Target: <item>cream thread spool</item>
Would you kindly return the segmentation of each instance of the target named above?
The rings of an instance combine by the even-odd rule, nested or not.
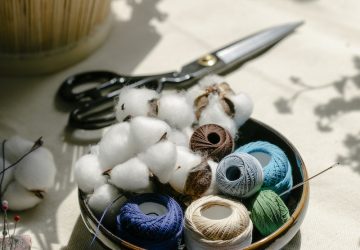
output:
[[[54,72],[72,64],[82,59],[98,47],[105,39],[110,29],[111,24],[110,5],[112,0],[38,0],[34,1],[12,0],[1,0],[0,5],[0,74],[33,75]]]
[[[190,204],[185,213],[185,242],[188,249],[241,249],[251,244],[252,238],[252,233],[253,225],[250,219],[247,209],[241,203],[237,202],[217,196],[210,195],[199,199]]]

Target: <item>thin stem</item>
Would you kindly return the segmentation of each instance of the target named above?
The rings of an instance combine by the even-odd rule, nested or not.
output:
[[[15,238],[15,233],[17,225],[17,222],[15,222],[13,234],[11,237],[11,241],[10,250],[12,249],[13,243],[15,240],[14,236]],[[14,247],[15,249],[15,246]]]
[[[3,165],[3,169],[2,171],[4,172],[5,170],[6,166],[5,165],[5,146],[6,140],[3,140],[2,145],[2,152],[3,162],[2,160]],[[3,181],[5,174],[6,173],[3,173],[2,175],[1,173],[0,188],[0,201],[2,204],[2,187]]]
[[[9,169],[15,166],[23,159],[28,155],[37,149],[42,146],[43,143],[42,138],[41,136],[38,140],[36,140],[34,144],[30,150],[21,157],[14,163],[4,169],[0,172],[0,174],[2,174]]]

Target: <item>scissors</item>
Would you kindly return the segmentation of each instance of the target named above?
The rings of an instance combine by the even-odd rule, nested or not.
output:
[[[203,77],[209,74],[224,74],[252,59],[266,51],[292,32],[304,22],[294,22],[269,28],[248,36],[212,52],[193,61],[183,66],[180,71],[176,71],[157,75],[139,76],[132,76],[122,75],[108,71],[92,71],[81,73],[68,77],[61,85],[58,93],[63,100],[75,104],[75,109],[71,110],[68,123],[70,127],[89,130],[98,129],[108,126],[116,122],[114,111],[115,100],[123,87],[145,87],[154,89],[160,93],[165,87],[186,87],[194,83]]]

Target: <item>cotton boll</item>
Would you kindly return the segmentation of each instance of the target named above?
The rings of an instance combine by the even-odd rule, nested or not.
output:
[[[169,134],[171,130],[170,126],[165,122],[156,118],[146,117],[138,116],[140,117],[136,117],[130,121],[131,131],[131,138],[133,142],[137,147],[137,152],[142,152],[146,150],[150,146],[156,143],[165,135]]]
[[[187,127],[181,130],[173,129],[172,130],[169,134],[168,133],[167,139],[172,142],[179,146],[189,147],[189,142],[192,134],[194,130],[190,127]]]
[[[188,103],[184,94],[180,93],[174,93],[170,94],[164,95],[159,99],[158,112],[158,117],[163,120],[169,123],[173,127],[181,129],[192,125],[195,120],[194,112],[192,106]]]
[[[217,162],[210,160],[207,161],[207,162],[211,169],[211,182],[209,187],[206,191],[202,196],[210,195],[214,195],[218,193],[217,185],[216,184],[216,171],[218,164]]]
[[[138,158],[136,157],[116,166],[111,170],[110,177],[110,182],[119,188],[127,191],[136,192],[140,190],[148,188],[150,186],[149,173],[148,167]]]
[[[175,166],[175,169],[169,181],[170,186],[178,192],[180,193],[184,193],[184,190],[187,178],[192,168],[193,168],[199,164],[200,164],[202,160],[200,155],[194,153],[190,151],[190,149],[185,147],[179,146],[176,147],[177,154],[177,158]]]
[[[56,168],[53,156],[51,152],[47,149],[43,147],[40,147],[28,155],[17,164],[14,174],[16,181],[17,181],[28,190],[46,190],[53,186],[55,180]]]
[[[104,184],[96,189],[89,199],[88,204],[91,210],[96,216],[99,220],[106,208],[120,195],[120,191],[117,188],[110,184]],[[103,223],[107,225],[112,225],[115,223],[115,219],[122,204],[126,201],[126,197],[122,195],[115,203],[111,205],[104,218]]]
[[[189,142],[186,134],[181,131],[176,129],[172,129],[170,133],[167,135],[167,139],[175,144],[179,146],[188,146]]]
[[[145,88],[123,88],[119,95],[119,100],[115,108],[116,112],[116,117],[119,122],[121,122],[130,115],[130,116],[134,117],[139,116],[147,116],[150,111],[151,107],[149,103],[150,100],[156,99],[160,96],[156,91]]]
[[[100,147],[97,143],[97,145],[94,145],[90,146],[90,151],[89,149],[90,154],[96,155],[99,156]]]
[[[150,147],[143,153],[138,156],[148,167],[151,172],[158,178],[161,183],[167,183],[169,180],[174,170],[176,161],[176,148],[175,144],[169,141],[162,141]]]
[[[194,102],[197,97],[203,95],[205,92],[205,90],[200,88],[200,86],[196,84],[187,90],[185,96],[187,101],[191,107],[194,107]]]
[[[239,93],[239,94],[231,96],[228,98],[233,102],[235,109],[235,114],[234,119],[237,126],[238,127],[239,127],[245,123],[249,118],[253,110],[253,103],[251,99],[247,94],[243,93]]]
[[[76,162],[74,172],[75,179],[79,187],[83,192],[88,193],[92,193],[95,188],[107,182],[107,178],[103,174],[103,170],[101,169],[98,157],[95,155],[88,154],[83,156]]]
[[[2,174],[0,174],[0,178],[4,175],[2,184],[1,188],[1,192],[3,192],[11,181],[12,181],[14,176],[14,172],[15,168],[13,167],[12,167],[8,169]],[[0,168],[1,171],[9,166],[10,166],[10,164],[6,159],[5,161],[5,166]],[[3,160],[4,160],[1,156],[0,158],[0,166],[3,166]]]
[[[187,127],[182,130],[182,131],[186,136],[188,141],[189,142],[192,135],[194,131],[195,130],[191,127]],[[188,142],[187,146],[190,144]]]
[[[127,122],[123,122],[114,125],[105,133],[101,140],[99,144],[99,159],[101,167],[104,171],[112,168],[116,165],[124,162],[131,158],[136,154],[135,147],[130,137],[130,124]]]
[[[237,133],[237,127],[233,119],[230,118],[224,111],[220,103],[219,97],[217,96],[212,95],[210,96],[209,97],[209,104],[202,112],[199,121],[199,125],[212,124],[216,124],[221,126],[229,131],[229,132],[234,139]]]
[[[17,182],[15,181],[14,181],[9,184],[3,196],[3,200],[4,200],[8,201],[9,209],[12,210],[16,210],[16,211],[28,209],[33,207],[40,203],[42,200],[41,198],[37,197],[34,193],[27,190]]]
[[[210,86],[218,84],[225,82],[226,82],[224,77],[220,77],[222,76],[211,74],[213,75],[208,75],[201,79],[198,84],[199,84],[200,88],[205,89]]]
[[[5,157],[10,163],[14,163],[16,161],[21,157],[28,151],[31,149],[34,144],[34,142],[24,139],[19,136],[13,136],[6,141],[5,146]]]

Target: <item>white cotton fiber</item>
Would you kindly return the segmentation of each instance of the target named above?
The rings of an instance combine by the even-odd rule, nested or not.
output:
[[[127,191],[136,192],[140,190],[148,188],[150,185],[149,174],[149,169],[139,158],[135,157],[123,163],[118,165],[113,168],[110,174],[110,182],[117,187]]]
[[[210,195],[214,195],[218,193],[218,191],[216,183],[216,170],[218,166],[218,163],[214,161],[210,160],[207,160],[209,166],[210,166],[212,174],[211,179],[211,183],[208,189],[207,190],[202,196]]]
[[[15,167],[12,167],[7,170],[2,174],[0,174],[0,177],[1,179],[3,174],[4,174],[3,180],[1,188],[1,192],[3,192],[11,181],[13,180]],[[10,164],[6,159],[5,161],[5,165],[3,169],[3,159],[4,158],[0,157],[0,171],[1,171],[7,167],[11,165]]]
[[[14,163],[16,161],[32,148],[34,144],[34,142],[25,139],[19,136],[13,136],[6,141],[5,146],[5,157],[10,163]]]
[[[17,164],[15,170],[14,175],[16,180],[24,187],[29,190],[46,190],[53,186],[55,180],[56,168],[53,156],[51,152],[47,149],[43,147],[40,147],[28,155]]]
[[[250,97],[246,94],[242,92],[238,94],[228,97],[233,103],[235,108],[235,114],[234,119],[237,126],[238,127],[239,127],[245,123],[249,118],[253,110],[253,103]]]
[[[88,154],[83,156],[76,162],[74,170],[75,181],[77,182],[78,186],[83,192],[88,193],[92,193],[96,187],[100,186],[107,182],[107,177],[103,175],[103,170],[101,169],[98,157],[95,155]]]
[[[205,90],[201,89],[199,85],[197,84],[187,90],[185,96],[187,101],[192,108],[194,107],[194,102],[197,97],[203,95],[205,92]]]
[[[182,131],[186,136],[188,138],[188,142],[189,142],[192,135],[194,131],[195,130],[191,127],[187,127],[182,130]],[[189,143],[186,145],[189,146]]]
[[[169,180],[174,170],[176,161],[176,157],[177,153],[175,144],[169,141],[162,141],[150,147],[143,153],[138,156],[148,167],[151,172],[158,178],[161,183],[167,183]]]
[[[225,82],[226,82],[224,77],[220,77],[222,76],[211,74],[213,75],[208,75],[201,79],[198,83],[201,89],[205,89],[210,86],[218,84]]]
[[[180,193],[183,193],[184,191],[185,186],[187,178],[191,169],[201,163],[201,156],[190,151],[190,149],[186,147],[178,146],[176,147],[177,153],[177,161],[176,159],[175,169],[169,181],[169,183],[173,189]]]
[[[96,145],[91,145],[89,151],[90,154],[96,155],[98,156],[99,155],[100,147],[98,144]]]
[[[159,100],[158,111],[158,117],[163,120],[167,122],[171,126],[180,129],[190,126],[194,123],[195,119],[195,115],[192,106],[188,103],[184,94],[182,93],[173,93],[167,94],[162,96]]]
[[[224,111],[220,103],[219,97],[214,95],[210,95],[209,98],[209,103],[207,107],[203,110],[199,119],[199,125],[212,124],[216,124],[221,126],[229,131],[229,132],[234,139],[237,133],[237,127],[234,120],[229,117]]]
[[[42,200],[41,198],[37,197],[34,193],[27,190],[17,182],[15,181],[14,181],[9,184],[3,196],[3,200],[4,200],[8,201],[9,209],[18,211],[19,210],[23,210],[31,208],[35,206],[41,202]]]
[[[94,193],[89,197],[88,204],[91,210],[96,216],[99,220],[103,213],[108,206],[119,196],[120,192],[117,188],[110,184],[105,184],[95,189]],[[107,225],[115,224],[115,219],[118,213],[121,206],[126,200],[126,196],[121,196],[108,210],[102,222]]]
[[[139,116],[130,121],[131,131],[131,139],[137,148],[137,152],[142,152],[152,145],[156,143],[165,135],[169,134],[171,130],[170,126],[165,122],[156,118]]]
[[[127,122],[123,122],[111,126],[111,127],[103,136],[99,144],[99,159],[101,168],[105,171],[113,168],[114,166],[124,162],[136,155],[135,148],[134,144],[130,138],[130,124]]]
[[[183,146],[187,147],[189,145],[189,141],[186,134],[181,131],[176,129],[172,129],[170,133],[167,135],[167,139],[172,142],[178,146]]]
[[[150,107],[149,100],[155,99],[159,97],[159,95],[156,91],[145,88],[123,88],[120,93],[118,102],[115,108],[116,112],[116,117],[119,122],[121,122],[130,115],[130,116],[134,117],[139,116],[147,116],[150,111]]]
[[[184,129],[180,130],[174,129],[168,134],[167,139],[172,142],[179,146],[189,147],[189,145],[190,139],[194,131],[191,127],[185,127]]]

